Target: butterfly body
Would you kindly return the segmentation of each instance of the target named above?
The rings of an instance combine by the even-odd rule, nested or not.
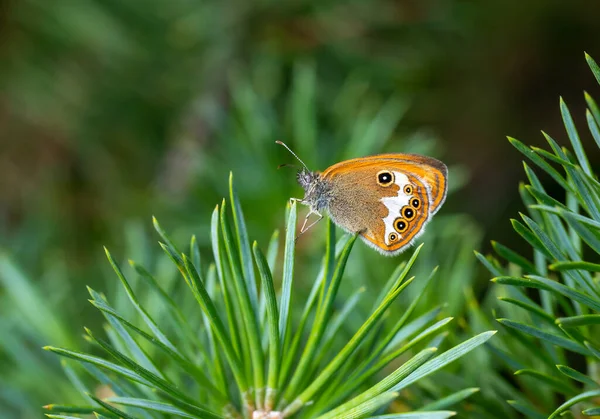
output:
[[[432,158],[418,155],[397,153],[378,155],[348,160],[336,164],[321,172],[312,172],[305,168],[298,172],[297,179],[305,191],[305,196],[300,202],[310,207],[311,212],[319,215],[323,212],[327,213],[335,224],[349,232],[359,234],[365,243],[384,254],[391,256],[398,254],[412,243],[424,230],[431,217],[440,207],[445,199],[447,188],[447,167],[441,162]]]

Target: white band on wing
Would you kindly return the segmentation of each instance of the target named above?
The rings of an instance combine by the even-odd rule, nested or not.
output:
[[[390,233],[394,233],[398,234],[398,240],[403,236],[397,233],[394,227],[394,221],[401,216],[401,209],[409,203],[409,200],[412,195],[407,195],[405,192],[405,186],[410,184],[407,176],[400,172],[393,172],[395,182],[399,187],[397,196],[381,198],[381,201],[389,211],[387,216],[383,219],[385,226],[385,234],[384,241],[388,246],[392,244],[390,240]]]

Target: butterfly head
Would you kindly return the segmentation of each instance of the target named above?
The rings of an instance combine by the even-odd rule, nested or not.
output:
[[[300,185],[305,190],[305,195],[301,202],[311,207],[313,211],[318,212],[323,209],[328,207],[330,196],[330,188],[324,180],[319,172],[313,172],[303,167],[297,174],[297,180]]]
[[[297,172],[296,178],[298,182],[307,193],[314,186],[320,177],[318,173],[311,171],[304,167]]]
[[[305,195],[301,202],[309,206],[313,211],[318,212],[328,206],[330,196],[328,184],[323,179],[320,172],[310,171],[306,165],[287,145],[280,141],[275,142],[283,146],[302,164],[302,168],[297,173],[296,177],[298,182],[305,192]]]

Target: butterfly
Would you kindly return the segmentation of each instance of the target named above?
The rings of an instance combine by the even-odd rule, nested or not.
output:
[[[305,192],[304,198],[294,200],[308,206],[310,210],[305,219],[300,232],[301,235],[323,218],[325,212],[335,224],[351,233],[358,234],[366,244],[383,254],[389,256],[397,255],[407,248],[423,231],[433,215],[438,211],[445,200],[447,191],[447,166],[437,159],[421,155],[398,153],[377,155],[346,160],[331,166],[322,172],[310,171],[298,156],[284,143],[276,141],[287,149],[304,166],[297,172],[297,180]],[[308,226],[306,225],[311,214],[316,214],[319,218]]]

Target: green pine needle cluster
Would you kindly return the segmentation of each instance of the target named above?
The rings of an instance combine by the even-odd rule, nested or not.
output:
[[[230,176],[230,199],[216,208],[212,216],[211,233],[214,262],[202,262],[196,239],[192,236],[188,252],[180,251],[155,219],[154,226],[161,239],[160,245],[179,272],[197,306],[192,317],[184,315],[157,278],[135,262],[129,263],[153,290],[159,302],[168,309],[164,316],[169,323],[158,320],[141,304],[124,273],[107,250],[108,259],[143,324],[139,326],[116,310],[101,293],[90,288],[91,302],[106,317],[105,339],[86,328],[87,338],[102,356],[56,347],[45,348],[79,364],[79,370],[70,362],[64,364],[69,376],[88,401],[84,405],[46,405],[49,416],[62,419],[67,415],[93,413],[99,416],[158,418],[167,415],[192,418],[278,418],[295,417],[329,419],[373,417],[415,382],[434,373],[487,341],[495,332],[484,332],[440,353],[438,349],[445,339],[450,317],[438,320],[429,313],[413,316],[419,297],[404,308],[400,317],[385,315],[407,287],[420,287],[421,291],[432,282],[436,269],[427,277],[415,282],[409,274],[420,252],[420,247],[396,271],[380,294],[370,314],[339,350],[332,350],[335,339],[360,298],[360,291],[340,305],[336,298],[356,236],[346,235],[337,240],[335,226],[328,221],[326,246],[320,270],[306,302],[294,298],[295,256],[297,209],[293,202],[288,211],[280,293],[276,292],[273,272],[277,266],[279,235],[274,233],[265,254],[255,241],[251,246],[242,210]],[[473,394],[474,389],[465,389],[437,402],[430,411],[415,413],[412,418],[445,418],[455,414],[445,409]],[[99,397],[95,391],[101,384],[110,391],[110,397]],[[294,311],[302,314],[296,323],[293,318]],[[398,414],[378,417],[408,417]],[[400,364],[389,371],[390,363]]]
[[[528,158],[531,163],[551,177],[564,191],[564,201],[549,195],[530,164],[524,163],[528,184],[520,186],[520,192],[528,214],[521,214],[521,220],[511,220],[514,229],[533,249],[532,260],[502,245],[494,242],[496,253],[509,263],[505,267],[495,259],[477,256],[495,277],[492,282],[506,286],[497,321],[505,327],[501,335],[502,347],[494,345],[494,352],[514,373],[520,398],[508,402],[525,417],[538,419],[572,415],[595,416],[600,414],[600,282],[598,258],[600,254],[600,184],[597,174],[590,165],[568,107],[561,98],[560,109],[572,150],[561,146],[547,133],[543,134],[551,150],[527,146],[513,138],[509,138],[510,143]],[[600,111],[594,99],[586,92],[585,98],[587,105],[586,116],[589,132],[600,149]],[[600,69],[594,60],[586,54],[587,62],[600,84]]]

